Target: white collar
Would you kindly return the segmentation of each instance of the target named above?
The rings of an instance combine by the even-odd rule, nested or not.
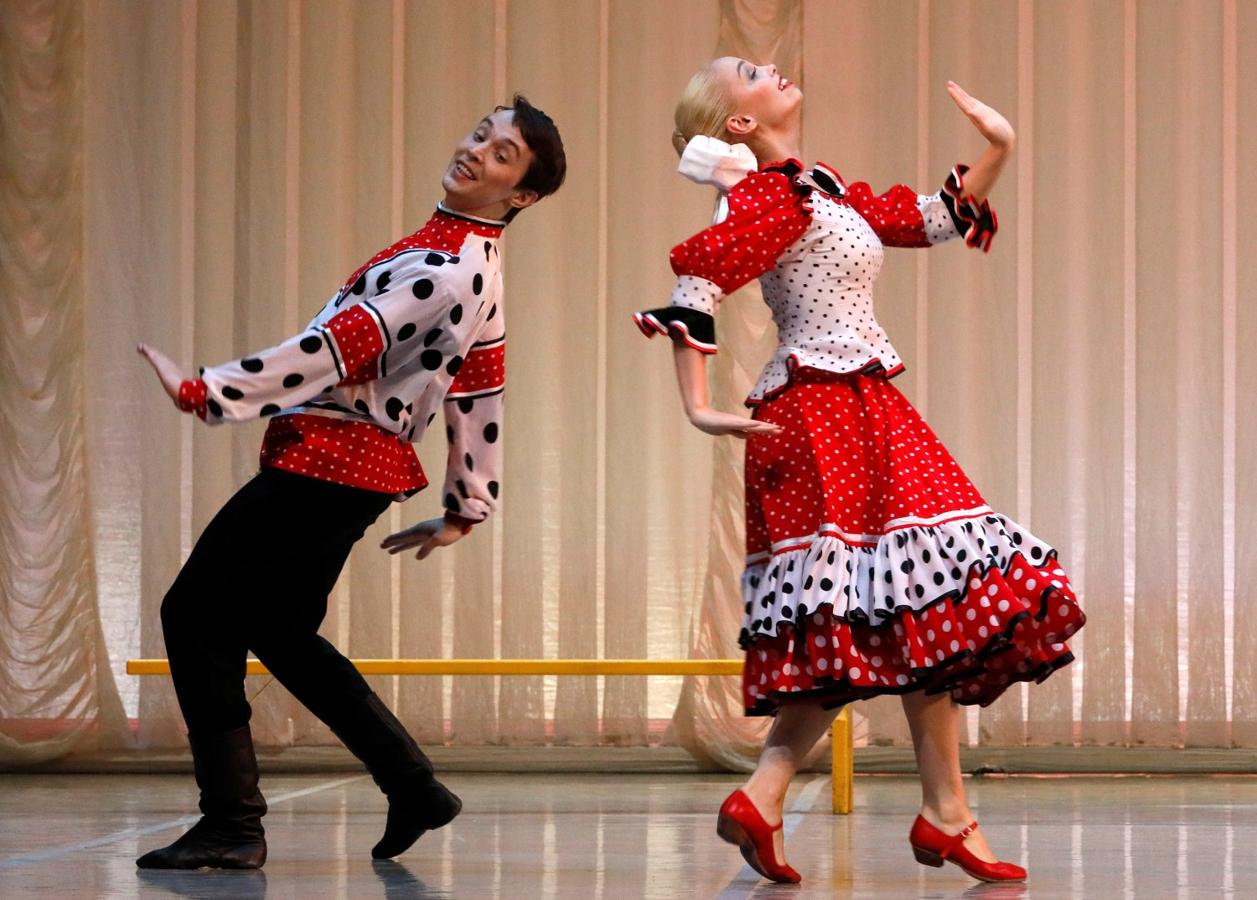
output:
[[[503,228],[507,225],[507,221],[474,216],[463,212],[452,210],[445,206],[444,201],[439,201],[437,205],[438,211],[454,217],[482,224]]]

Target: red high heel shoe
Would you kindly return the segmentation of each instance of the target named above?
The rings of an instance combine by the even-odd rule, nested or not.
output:
[[[957,865],[970,876],[980,881],[991,883],[1000,882],[1021,882],[1027,879],[1026,869],[1014,864],[1000,861],[992,863],[980,859],[964,846],[964,839],[979,827],[975,820],[958,834],[948,835],[918,815],[911,829],[909,840],[917,860],[920,864],[941,868],[946,861]]]
[[[782,829],[784,822],[771,828],[744,792],[740,789],[735,791],[725,800],[720,809],[717,826],[717,834],[726,842],[738,845],[746,862],[764,877],[777,883],[800,883],[801,875],[789,865],[777,860],[773,844],[773,834]]]

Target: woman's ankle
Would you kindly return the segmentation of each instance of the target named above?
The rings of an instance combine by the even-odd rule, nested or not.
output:
[[[770,824],[774,824],[780,819],[788,783],[784,786],[780,786],[765,778],[757,778],[753,775],[741,788],[760,812]]]
[[[930,803],[923,802],[921,809],[921,815],[932,824],[949,832],[959,832],[975,821],[972,812],[963,800],[952,801],[937,801]]]

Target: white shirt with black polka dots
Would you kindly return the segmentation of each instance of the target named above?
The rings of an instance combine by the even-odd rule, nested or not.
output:
[[[497,506],[502,458],[500,432],[504,375],[504,309],[498,240],[505,223],[468,216],[440,207],[422,229],[384,249],[356,270],[301,333],[274,347],[200,372],[200,379],[185,383],[186,407],[211,425],[268,416],[292,417],[296,421],[315,416],[373,425],[407,443],[419,441],[443,407],[450,451],[443,495],[446,510],[470,521],[484,520]],[[334,446],[317,459],[284,465],[289,469],[340,483],[372,488],[370,472],[380,461],[352,456],[342,459]],[[318,437],[326,450],[325,432]]]

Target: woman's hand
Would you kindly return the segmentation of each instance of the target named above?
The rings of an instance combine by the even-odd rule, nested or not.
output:
[[[711,409],[706,380],[706,355],[679,341],[674,341],[674,358],[678,383],[684,408],[691,423],[700,430],[711,435],[730,435],[743,439],[752,434],[778,434],[783,430],[777,425]]]
[[[1016,135],[1010,123],[1002,114],[970,95],[954,82],[948,81],[948,92],[961,111],[967,116],[977,129],[992,146],[1005,151],[1013,149]]]
[[[964,187],[968,196],[977,203],[985,202],[1011,154],[1015,141],[1015,132],[1006,118],[998,112],[970,95],[955,83],[948,81],[948,91],[954,101],[989,143],[987,148],[964,176]]]
[[[185,375],[177,364],[157,348],[142,343],[137,346],[137,352],[147,360],[156,373],[165,391],[172,401],[178,406],[180,386],[185,379]]]
[[[447,522],[442,517],[424,521],[388,536],[379,545],[393,555],[416,547],[420,548],[415,555],[418,560],[425,559],[435,548],[451,545],[464,536],[463,527]]]
[[[700,430],[711,435],[729,435],[744,439],[751,434],[779,434],[783,429],[778,425],[712,409],[708,407],[698,407],[688,414],[691,423]]]

